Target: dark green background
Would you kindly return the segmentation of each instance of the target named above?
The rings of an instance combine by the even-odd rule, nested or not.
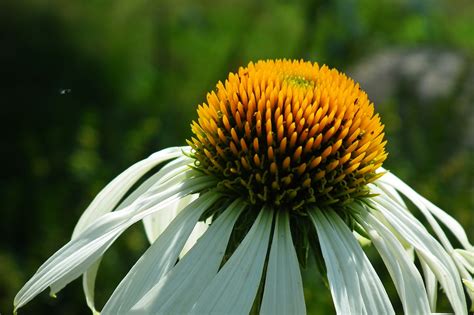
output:
[[[69,239],[75,223],[84,209],[101,188],[124,168],[156,151],[169,146],[182,145],[190,133],[189,122],[196,117],[196,105],[204,101],[206,92],[239,66],[261,58],[304,58],[364,76],[366,63],[382,73],[379,81],[394,89],[375,104],[386,126],[389,156],[385,165],[420,192],[451,213],[467,228],[473,228],[473,106],[474,6],[472,1],[401,0],[323,1],[198,1],[186,0],[144,1],[120,0],[112,1],[8,0],[0,2],[0,74],[3,82],[0,87],[2,155],[0,237],[0,313],[11,313],[14,295],[44,261]],[[396,65],[390,81],[372,57],[380,53],[390,56],[395,51],[403,69],[404,59],[418,53],[436,56],[448,52],[463,61],[447,93],[428,100],[416,93],[421,74],[408,77],[398,74]],[[137,225],[124,234],[107,253],[99,273],[97,289],[98,304],[103,305],[115,286],[148,245],[141,227]],[[20,314],[87,314],[80,281],[75,281],[51,300],[45,292],[20,310]],[[303,273],[309,314],[324,314],[333,312],[331,297],[313,268]],[[379,258],[370,247],[369,253],[388,287],[395,304],[400,309],[393,287]],[[379,91],[379,86],[364,86],[370,95]],[[444,64],[425,64],[424,72]]]

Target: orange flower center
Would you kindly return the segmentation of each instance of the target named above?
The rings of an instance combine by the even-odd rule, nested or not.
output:
[[[386,157],[383,126],[367,96],[354,81],[334,69],[305,61],[269,60],[250,64],[244,68],[240,68],[237,74],[230,73],[225,83],[219,82],[216,90],[207,95],[207,102],[198,107],[198,120],[193,122],[192,131],[195,136],[188,142],[193,149],[193,154],[198,169],[219,179],[222,187],[233,193],[246,198],[253,204],[268,204],[295,209],[311,204],[322,205],[346,202],[369,195],[366,184],[378,178],[374,171],[381,166]]]

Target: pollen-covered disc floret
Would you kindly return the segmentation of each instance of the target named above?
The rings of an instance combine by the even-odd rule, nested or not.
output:
[[[228,190],[245,197],[253,204],[267,203],[294,209],[313,203],[320,205],[345,202],[368,195],[366,184],[377,178],[375,170],[381,166],[386,157],[383,126],[365,92],[351,79],[333,69],[305,61],[269,60],[250,64],[236,73],[230,73],[225,83],[219,82],[216,90],[207,95],[207,102],[198,107],[198,120],[193,122],[192,129],[195,136],[189,143],[193,149],[193,156],[196,160],[196,168],[218,178],[221,185]]]

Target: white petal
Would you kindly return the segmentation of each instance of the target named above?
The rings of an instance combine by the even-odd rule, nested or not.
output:
[[[208,224],[204,222],[197,222],[191,234],[185,244],[179,256],[181,260],[186,254],[196,243],[202,235],[206,232],[208,228]]]
[[[162,187],[170,184],[170,179],[175,178],[189,168],[184,167],[191,162],[188,157],[184,156],[176,159],[165,166],[145,181],[119,204],[116,209],[122,209],[130,205],[149,189],[155,185]],[[94,294],[95,282],[97,273],[100,263],[100,259],[87,270],[83,273],[83,289],[87,304],[94,314],[98,311],[95,309]],[[150,217],[158,218],[161,215],[165,217],[168,210],[160,211],[156,214],[153,214],[143,219],[143,221]],[[54,282],[51,286],[52,295],[62,289],[62,287],[58,287]],[[181,202],[178,199],[174,204]],[[188,196],[181,199],[189,199]]]
[[[454,236],[458,239],[465,249],[474,250],[474,247],[471,245],[463,228],[455,219],[425,198],[420,195],[392,173],[387,173],[377,181],[388,184],[398,190],[411,200],[420,210],[427,219],[442,243],[448,251],[453,249],[452,248],[446,236],[432,216],[431,214],[435,215],[448,229],[450,229]]]
[[[358,243],[363,247],[370,246],[372,242],[371,241],[371,240],[359,234],[359,233],[354,230],[353,232],[352,232]]]
[[[143,219],[144,228],[149,242],[152,244],[158,237],[167,227],[180,211],[197,198],[197,195],[190,195],[185,197],[178,200],[170,205],[165,211],[151,215]]]
[[[217,219],[203,236],[184,258],[164,277],[151,289],[146,293],[143,297],[133,308],[134,311],[139,313],[160,314],[184,314],[188,313],[203,291],[217,273],[223,257],[227,244],[235,223],[240,214],[246,206],[243,201],[237,200],[230,205]]]
[[[472,281],[463,280],[464,283],[468,289],[469,290],[474,293],[474,282]]]
[[[200,190],[215,183],[211,180],[204,177],[190,179],[184,183],[172,186],[166,190],[154,195],[154,199],[147,195],[147,201],[141,202],[141,198],[131,205],[121,210],[105,214],[93,223],[77,237],[70,241],[45,262],[17,294],[14,301],[15,309],[19,308],[50,285],[56,288],[61,288],[79,276],[101,257],[108,247],[131,225],[144,217],[162,209],[174,200],[183,196]]]
[[[474,273],[474,252],[472,251],[465,250],[459,249],[455,249],[454,251],[454,255],[459,259],[467,270],[472,274]]]
[[[470,282],[474,281],[472,276],[474,269],[474,254],[470,251],[457,249],[452,252],[452,257],[458,269],[464,284],[466,281]],[[474,291],[467,289],[468,295],[471,301],[471,306],[474,301]]]
[[[398,203],[404,207],[402,208],[407,208],[405,202],[396,189],[391,186],[393,185],[388,184],[382,180],[378,180],[374,182],[380,189],[384,191],[387,196],[388,196],[394,201]],[[386,173],[383,177],[389,175],[386,175],[391,173]],[[407,211],[409,211],[408,208]]]
[[[442,287],[443,287],[455,313],[466,314],[466,303],[458,271],[452,259],[444,249],[428,232],[423,226],[414,216],[402,209],[390,199],[381,194],[373,199],[377,203],[376,207],[405,240],[412,244],[420,257],[422,257],[436,276]]]
[[[318,209],[309,212],[311,218],[317,230],[323,256],[326,265],[328,278],[337,314],[395,314],[386,292],[380,280],[368,259],[357,242],[349,229],[339,216],[332,210],[322,211]]]
[[[104,307],[102,314],[111,314],[124,313],[128,312],[137,301],[173,267],[186,241],[202,213],[216,202],[220,195],[212,193],[208,193],[203,195],[195,201],[187,206],[172,222],[169,226],[141,257],[118,286]]]
[[[302,314],[306,314],[306,310],[302,282],[298,260],[292,239],[289,219],[289,215],[287,211],[278,211],[266,275],[266,278],[262,303],[260,314],[282,314],[280,315],[291,314],[295,315]]]
[[[154,167],[165,161],[182,155],[182,150],[186,150],[188,147],[172,147],[156,152],[146,159],[139,162],[133,165],[119,175],[113,180],[101,191],[84,212],[76,225],[73,234],[73,238],[75,237],[86,228],[89,224],[102,215],[113,210],[124,195],[141,177]]]
[[[187,172],[183,172],[177,176],[162,185],[152,186],[148,192],[141,195],[131,204],[125,200],[123,204],[128,204],[128,207],[117,210],[113,213],[118,213],[116,217],[112,216],[108,218],[114,217],[115,224],[122,224],[123,231],[117,230],[118,235],[121,233],[132,224],[146,216],[150,213],[158,212],[157,209],[163,211],[164,204],[157,208],[153,206],[165,201],[167,201],[166,205],[167,205],[185,194],[185,186],[193,186],[193,183],[201,181],[201,179],[196,178],[190,179],[184,184],[180,183],[194,171],[188,170]],[[69,275],[62,277],[50,284],[52,296],[77,277],[74,273],[69,273]],[[104,248],[104,252],[115,240],[115,237],[111,237],[106,241],[110,243]],[[85,277],[89,277],[89,285],[93,279],[92,275],[87,275],[87,269]],[[70,241],[72,241],[77,239],[83,234],[81,233]],[[133,221],[127,222],[127,220],[131,220],[135,216],[139,216]],[[166,199],[174,196],[174,199]],[[166,188],[162,186],[166,183]],[[109,213],[105,215],[110,215]]]
[[[453,235],[458,239],[461,244],[465,249],[470,251],[474,251],[474,246],[470,244],[465,231],[461,224],[451,216],[428,200],[421,196],[419,196],[427,207],[429,211],[439,219],[444,225],[450,229]]]
[[[244,239],[230,258],[206,288],[191,311],[192,314],[248,314],[252,307],[261,279],[266,256],[268,249],[268,243],[271,230],[273,213],[270,209],[263,208],[260,212],[252,227]]]
[[[426,207],[424,203],[411,192],[407,190],[401,191],[410,199],[425,217],[433,229],[436,235],[441,243],[448,252],[452,251],[453,248],[446,235],[438,223]],[[400,209],[406,209],[406,207],[401,206]],[[392,174],[389,174],[385,176],[388,176]]]
[[[98,221],[88,229],[83,232],[81,237],[72,240],[68,243],[45,262],[35,274],[24,286],[18,293],[14,301],[15,307],[18,308],[24,305],[35,296],[49,286],[56,282],[61,282],[61,284],[55,285],[55,288],[63,287],[67,283],[78,277],[98,259],[99,259],[111,243],[123,232],[117,229],[118,223],[118,218],[122,222],[127,220],[127,217],[116,218],[117,216],[113,218],[108,217]],[[101,226],[97,230],[97,225]],[[102,230],[106,230],[105,234]]]
[[[187,156],[181,156],[163,166],[156,174],[154,174],[147,179],[120,203],[115,210],[120,210],[130,205],[145,194],[153,191],[162,190],[182,181],[181,179],[188,177],[189,165],[191,161]]]
[[[463,283],[466,288],[466,290],[469,296],[471,296],[471,305],[470,312],[474,312],[474,304],[472,301],[473,301],[472,296],[474,296],[474,281],[471,279],[462,279]]]
[[[462,280],[468,294],[471,298],[471,307],[469,311],[472,313],[473,312],[474,312],[474,301],[472,297],[474,296],[474,282],[472,278],[470,279],[464,279]]]
[[[405,314],[430,314],[430,309],[428,299],[423,282],[422,278],[414,264],[401,244],[385,225],[378,221],[376,217],[367,212],[359,222],[365,227],[384,262],[393,280],[399,296],[402,302]]]
[[[83,275],[83,290],[86,298],[86,302],[88,306],[91,310],[94,315],[98,314],[100,313],[96,310],[94,298],[95,294],[95,282],[98,269],[100,265],[101,259],[99,258]]]
[[[419,257],[420,263],[423,271],[425,282],[425,286],[426,288],[429,301],[431,312],[436,312],[437,299],[438,295],[438,282],[435,275],[422,257]]]
[[[309,213],[312,220],[317,230],[319,240],[323,256],[327,270],[327,275],[333,299],[337,314],[363,314],[363,307],[364,303],[362,299],[356,264],[352,256],[348,254],[340,243],[340,239],[335,239],[331,237],[331,233],[335,233],[327,220],[318,210],[318,213]],[[342,256],[339,255],[339,251],[342,251]]]

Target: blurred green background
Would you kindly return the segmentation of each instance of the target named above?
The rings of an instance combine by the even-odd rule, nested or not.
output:
[[[75,223],[84,209],[101,188],[127,166],[165,147],[184,144],[190,133],[189,122],[196,117],[196,105],[204,101],[206,92],[239,66],[261,58],[302,58],[327,64],[353,76],[369,94],[386,124],[389,157],[385,165],[423,194],[459,219],[472,238],[474,196],[474,112],[474,1],[404,0],[329,1],[325,0],[273,1],[202,1],[180,0],[148,1],[117,0],[113,1],[7,0],[0,2],[0,52],[2,84],[0,88],[2,153],[3,165],[0,195],[2,205],[0,227],[0,314],[11,313],[13,296],[43,262],[69,239]],[[124,234],[107,253],[99,272],[97,288],[97,300],[100,307],[148,244],[141,227],[137,225]],[[53,299],[45,292],[20,310],[20,314],[87,314],[80,281],[75,281]],[[325,314],[334,312],[329,292],[312,268],[304,272],[305,290],[309,314]],[[397,307],[401,309],[386,271],[377,256],[370,247],[368,252],[387,285]]]

